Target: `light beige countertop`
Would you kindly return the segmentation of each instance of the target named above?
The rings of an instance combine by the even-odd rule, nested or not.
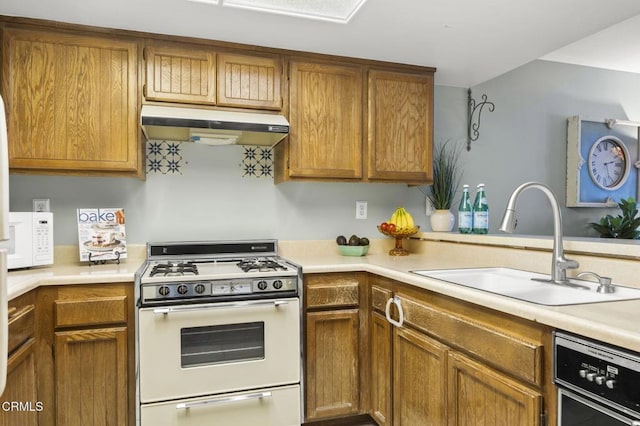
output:
[[[550,238],[538,237],[464,236],[453,234],[428,233],[419,235],[421,239],[405,240],[404,244],[412,253],[408,256],[389,256],[387,252],[394,242],[390,239],[373,240],[368,255],[361,257],[340,256],[336,245],[331,241],[291,241],[279,243],[279,254],[303,267],[303,273],[364,271],[383,276],[486,307],[640,352],[640,300],[552,307],[530,303],[414,274],[410,270],[503,266],[544,273],[549,273],[551,261]],[[145,245],[129,247],[129,257],[119,264],[111,263],[92,265],[77,263],[77,247],[56,247],[56,262],[55,266],[10,272],[8,280],[8,295],[10,300],[41,285],[82,284],[120,282],[133,282],[135,272],[145,260]],[[640,288],[640,274],[636,246],[620,248],[598,240],[565,244],[567,253],[580,262],[580,268],[569,275],[588,270],[612,277],[615,284],[627,285]]]
[[[90,264],[86,262],[80,263],[78,259],[78,253],[77,246],[56,246],[54,254],[54,265],[20,270],[9,271],[8,275],[7,286],[8,299],[10,300],[40,286],[51,285],[112,283],[119,282],[133,282],[135,272],[145,260],[144,246],[128,247],[128,258],[122,260],[120,264],[113,262],[102,264]]]
[[[379,246],[373,244],[368,255],[361,257],[345,257],[338,254],[337,248],[318,243],[315,250],[305,249],[301,246],[280,251],[284,257],[302,266],[304,273],[363,271],[372,273],[530,320],[640,352],[640,300],[561,306],[548,306],[531,303],[413,274],[410,270],[505,266],[549,274],[551,262],[551,250],[532,250],[514,249],[506,246],[519,246],[519,240],[507,243],[481,245],[476,241],[472,244],[465,244],[458,241],[443,242],[432,236],[428,241],[413,240],[405,242],[412,253],[408,256],[388,256],[387,251],[390,246],[389,241]],[[573,258],[580,260],[581,268],[572,273],[588,270],[596,271],[606,275],[608,267],[621,272],[614,276],[614,283],[640,287],[637,271],[640,266],[637,260],[625,259],[621,260],[596,256],[580,255],[577,250]],[[623,282],[625,278],[634,282]]]

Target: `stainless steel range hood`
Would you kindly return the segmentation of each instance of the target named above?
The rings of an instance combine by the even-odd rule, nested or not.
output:
[[[232,144],[266,146],[273,147],[288,135],[289,129],[289,124],[286,118],[282,115],[224,111],[151,105],[143,105],[141,112],[141,125],[146,138],[150,140],[165,140],[188,141],[210,145],[228,145]]]

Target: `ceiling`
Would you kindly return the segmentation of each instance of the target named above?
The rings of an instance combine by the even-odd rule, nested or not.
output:
[[[541,59],[615,70],[636,73],[640,73],[640,14],[626,20],[557,50],[542,57]]]
[[[629,53],[639,49],[631,43],[640,40],[640,0],[484,0],[367,0],[347,24],[330,22],[229,7],[187,0],[1,0],[0,14],[38,18],[91,25],[158,33],[189,36],[295,50],[299,50],[437,67],[436,85],[472,87],[538,58],[606,67],[605,61],[613,61],[614,52],[620,51],[615,60],[623,66]],[[616,29],[615,24],[620,24],[622,35]]]

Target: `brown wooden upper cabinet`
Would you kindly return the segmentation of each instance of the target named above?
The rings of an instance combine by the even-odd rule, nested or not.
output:
[[[289,64],[290,132],[289,139],[275,148],[275,183],[291,180],[318,180],[380,182],[400,182],[416,184],[429,184],[432,179],[433,99],[433,73],[432,69],[418,70],[381,70],[357,63],[314,62],[302,59],[292,59]]]
[[[9,146],[9,165],[12,172],[98,174],[106,175],[139,176],[143,174],[138,124],[137,43],[128,39],[102,35],[4,26],[3,31],[3,93],[7,107]]]
[[[368,74],[368,115],[367,120],[368,132],[368,179],[378,181],[398,181],[412,183],[427,183],[432,181],[433,110],[433,74],[409,74],[401,72],[370,70]]]
[[[358,179],[362,178],[362,108],[363,104],[362,87],[362,69],[358,66],[340,65],[292,60],[289,65],[290,109],[290,131],[286,153],[282,153],[287,159],[286,178]]]
[[[282,109],[281,81],[282,77],[282,59],[278,56],[264,56],[219,52],[210,47],[191,45],[179,45],[156,42],[151,42],[145,48],[144,53],[146,64],[145,100],[156,101],[261,109],[278,110]]]
[[[219,53],[217,65],[218,75],[218,105],[222,106],[277,110],[282,110],[282,101],[281,84],[283,73],[282,58],[278,56],[251,56],[239,54]]]
[[[211,49],[158,44],[150,44],[145,47],[144,52],[146,67],[145,99],[149,100],[215,105],[216,101],[216,54]]]

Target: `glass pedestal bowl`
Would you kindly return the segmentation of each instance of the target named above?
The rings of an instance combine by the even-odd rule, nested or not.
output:
[[[383,234],[387,236],[395,238],[395,247],[389,251],[389,255],[394,256],[405,256],[409,254],[409,251],[402,246],[402,240],[411,236],[415,234],[419,231],[420,226],[415,226],[409,229],[404,229],[397,231],[391,232],[387,231],[383,231],[379,225],[377,227],[379,231]]]

